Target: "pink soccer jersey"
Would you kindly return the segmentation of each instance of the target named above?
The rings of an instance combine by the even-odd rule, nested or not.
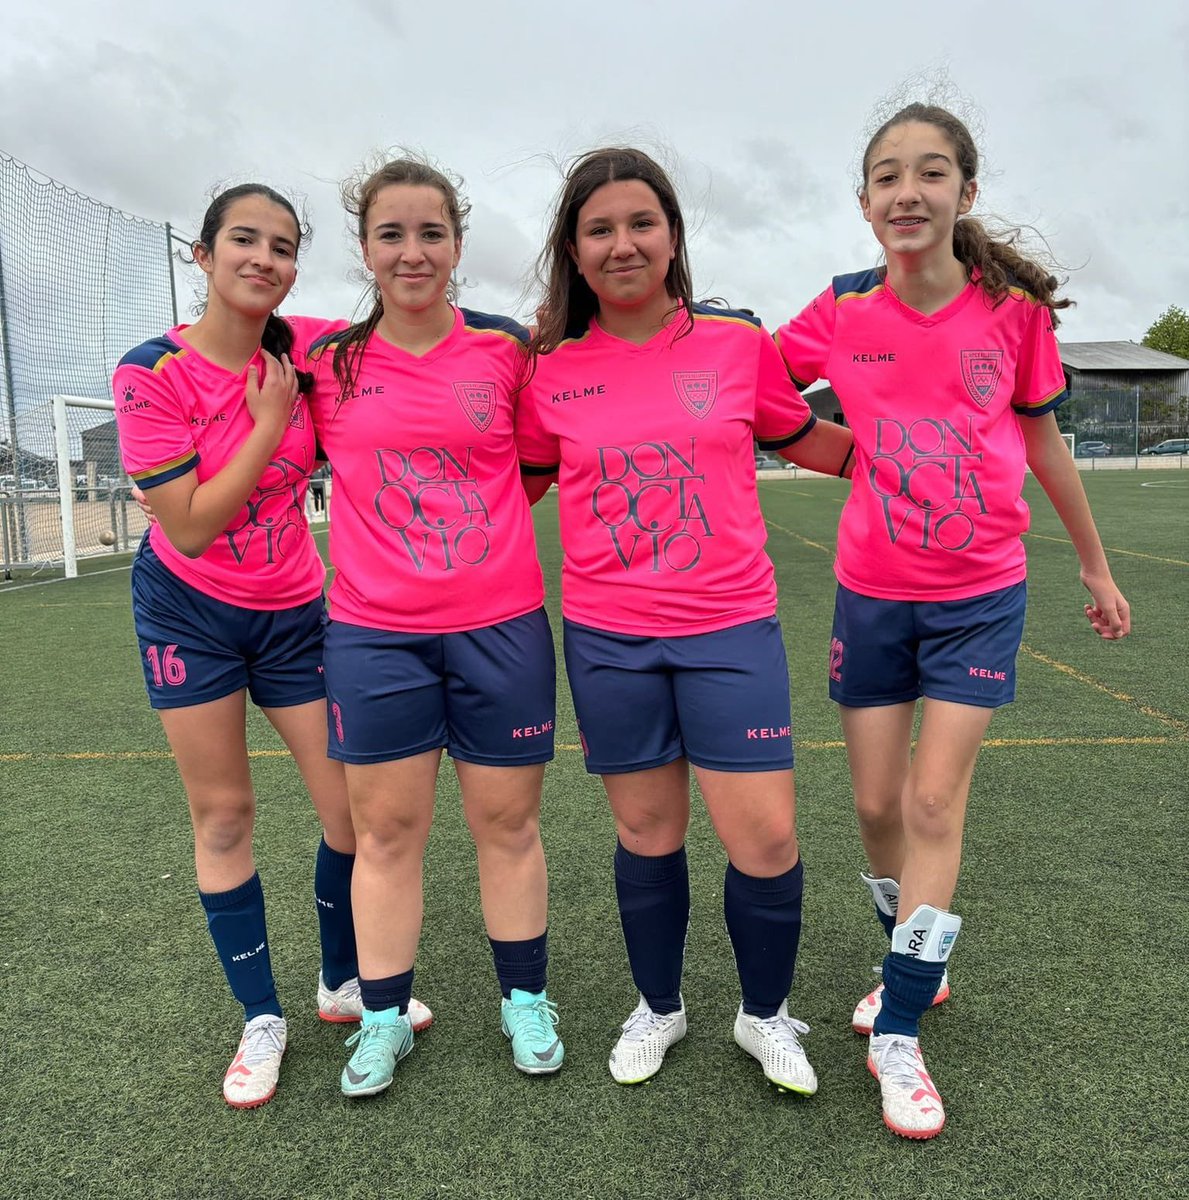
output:
[[[903,304],[876,271],[840,276],[798,316],[780,329],[776,339],[791,373],[801,385],[829,379],[856,439],[853,486],[841,519],[835,572],[842,585],[867,596],[897,600],[951,600],[983,594],[1021,581],[1027,572],[1021,534],[1028,528],[1029,510],[1021,495],[1026,455],[1019,417],[1046,414],[1065,399],[1065,382],[1049,309],[1016,287],[996,306],[974,280],[943,310],[926,317]]]
[[[525,471],[558,470],[563,569],[563,612],[568,619],[591,627],[639,635],[676,635],[709,632],[774,614],[777,604],[773,569],[764,549],[767,534],[756,493],[753,439],[775,448],[790,445],[810,430],[816,420],[792,384],[771,338],[752,317],[696,304],[692,332],[678,337],[686,322],[679,317],[643,346],[610,336],[593,320],[587,333],[539,359],[518,411],[518,448]]]
[[[527,500],[520,479],[514,441],[514,395],[523,371],[526,330],[505,318],[456,309],[454,330],[430,352],[418,358],[374,334],[365,349],[351,396],[342,401],[332,365],[337,335],[324,336],[310,351],[317,381],[311,405],[320,445],[333,469],[330,554],[335,573],[328,597],[332,619],[350,624],[411,633],[445,633],[484,627],[531,612],[543,603],[544,590]]]
[[[199,484],[213,476],[233,457],[253,427],[245,396],[249,367],[255,366],[262,381],[266,367],[259,352],[240,373],[233,373],[208,360],[185,343],[183,325],[126,353],[112,377],[117,426],[125,471],[145,491],[195,470]],[[320,594],[325,572],[305,518],[305,498],[315,451],[314,429],[305,399],[299,398],[287,429],[262,478],[236,518],[201,557],[192,560],[174,549],[157,523],[150,526],[150,544],[169,570],[202,593],[238,606],[262,610],[279,610],[307,602]],[[326,324],[296,317],[294,362],[303,366],[300,348]]]

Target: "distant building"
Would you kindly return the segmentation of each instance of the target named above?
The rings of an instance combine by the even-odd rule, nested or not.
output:
[[[1189,396],[1189,360],[1159,351],[1129,341],[1109,342],[1062,343],[1060,347],[1066,382],[1072,399],[1087,392],[1157,384],[1171,395]]]

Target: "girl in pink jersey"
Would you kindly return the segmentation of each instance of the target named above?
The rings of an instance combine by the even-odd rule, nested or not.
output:
[[[1014,697],[1014,663],[1023,628],[1025,559],[1021,537],[1029,518],[1021,493],[1026,463],[1051,500],[1075,548],[1091,601],[1085,612],[1095,633],[1112,640],[1130,632],[1129,608],[1113,580],[1072,458],[1058,431],[1054,410],[1066,395],[1055,335],[1057,281],[1004,240],[995,240],[970,213],[977,191],[978,151],[964,125],[945,109],[913,103],[883,124],[866,148],[859,200],[886,255],[886,268],[840,277],[780,332],[777,340],[792,374],[802,385],[828,377],[855,434],[854,487],[842,515],[836,564],[839,586],[830,656],[830,692],[841,708],[860,829],[872,874],[864,875],[891,943],[881,986],[859,1003],[852,1020],[856,1030],[870,1033],[868,1067],[880,1081],[885,1124],[907,1138],[931,1138],[944,1126],[944,1108],[921,1058],[917,1026],[924,1011],[950,994],[944,966],[962,922],[949,909],[959,868],[965,809],[977,753],[994,710]],[[916,749],[911,748],[917,700],[925,697]]]
[[[483,911],[502,995],[501,1020],[517,1068],[532,1075],[556,1072],[563,1062],[554,1006],[546,995],[547,877],[538,823],[544,763],[552,757],[555,666],[529,512],[515,454],[512,399],[522,373],[524,330],[508,320],[457,308],[450,299],[468,210],[447,176],[418,160],[389,162],[344,193],[374,285],[372,310],[365,321],[325,336],[310,352],[316,379],[311,405],[318,436],[334,470],[331,558],[335,569],[325,650],[330,754],[344,762],[358,848],[353,889],[364,1014],[340,1087],[350,1097],[384,1091],[413,1042],[407,1010],[422,916],[422,868],[443,747],[454,759],[466,817],[477,847]]]
[[[602,776],[619,832],[614,871],[621,921],[639,1003],[625,1023],[608,1065],[616,1082],[638,1083],[659,1071],[666,1051],[687,1032],[681,980],[690,898],[685,849],[692,765],[718,836],[728,852],[723,906],[743,992],[734,1037],[779,1087],[811,1095],[818,1083],[799,1040],[809,1027],[787,1014],[801,922],[802,868],[797,847],[788,674],[755,479],[754,442],[810,468],[839,473],[849,456],[849,433],[817,422],[790,382],[770,336],[747,314],[693,304],[684,224],[672,182],[651,158],[635,149],[603,149],[581,157],[566,176],[539,271],[545,294],[532,368],[517,417],[521,463],[534,496],[559,481],[566,659],[588,770]]]
[[[290,202],[270,188],[250,183],[223,192],[210,204],[192,254],[209,281],[204,312],[194,325],[180,326],[124,355],[113,378],[123,462],[131,478],[151,495],[154,522],[139,550],[132,571],[134,617],[151,704],[158,710],[186,791],[194,829],[197,881],[211,934],[233,993],[245,1009],[245,1029],[222,1090],[234,1107],[254,1107],[272,1098],[288,1033],[274,986],[266,934],[263,892],[251,852],[255,805],[245,735],[245,692],[260,706],[294,756],[324,828],[314,875],[323,957],[318,989],[319,1016],[334,1022],[359,1019],[360,1005],[350,895],[354,840],[342,768],[325,755],[325,691],[321,675],[323,566],[305,520],[305,492],[316,449],[303,393],[312,382],[293,363],[294,329],[273,313],[293,285],[303,229]]]

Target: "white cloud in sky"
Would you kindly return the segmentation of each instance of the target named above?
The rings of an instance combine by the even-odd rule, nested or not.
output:
[[[361,288],[349,276],[359,260],[337,201],[336,182],[377,147],[420,146],[465,177],[475,209],[461,272],[476,284],[462,295],[471,308],[509,309],[539,245],[561,158],[606,139],[659,143],[677,163],[690,225],[696,289],[756,309],[773,325],[804,306],[836,273],[874,264],[878,250],[854,203],[852,168],[876,104],[907,78],[945,63],[955,87],[981,112],[986,162],[980,208],[1035,224],[1072,273],[1069,291],[1079,302],[1062,327],[1069,340],[1137,338],[1170,302],[1186,305],[1189,112],[1189,18],[1180,0],[1153,0],[1125,11],[1102,0],[1042,7],[1027,2],[915,5],[910,15],[867,1],[815,8],[763,1],[741,8],[704,0],[564,6],[519,1],[493,6],[465,0],[442,6],[361,0],[331,8],[305,0],[254,4],[217,0],[190,9],[116,0],[102,6],[57,0],[8,15],[0,56],[0,149],[115,206],[195,233],[211,184],[254,177],[306,194],[317,234],[304,259],[293,311],[348,312]]]

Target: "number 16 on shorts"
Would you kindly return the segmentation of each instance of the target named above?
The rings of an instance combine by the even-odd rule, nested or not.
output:
[[[177,655],[178,644],[169,644],[162,649],[156,645],[149,645],[145,652],[146,661],[151,672],[155,686],[159,688],[165,686],[177,687],[186,681],[186,667],[183,659]]]

